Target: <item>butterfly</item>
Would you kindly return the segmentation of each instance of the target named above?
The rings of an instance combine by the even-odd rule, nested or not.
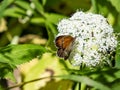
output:
[[[62,35],[57,37],[56,36],[55,43],[56,47],[58,48],[57,53],[58,56],[65,59],[65,60],[68,59],[69,56],[71,51],[73,48],[74,43],[75,39],[76,38],[69,35]]]

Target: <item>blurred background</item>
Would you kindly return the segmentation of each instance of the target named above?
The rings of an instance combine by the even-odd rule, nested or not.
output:
[[[65,69],[67,69],[78,69],[78,67],[74,67],[70,65],[69,61],[65,61],[56,57],[56,48],[54,44],[54,40],[57,33],[58,33],[57,29],[57,25],[59,21],[63,18],[67,18],[77,11],[91,12],[94,13],[100,14],[107,18],[108,22],[113,26],[115,34],[120,32],[120,0],[0,0],[0,47],[4,47],[10,44],[37,44],[46,48],[51,51],[48,53],[44,53],[40,59],[40,61],[36,58],[32,60],[31,61],[18,66],[18,67],[15,71],[14,69],[14,74],[16,78],[16,82],[9,80],[7,82],[8,87],[15,85],[19,83],[40,78],[47,76],[60,75],[62,75],[72,73]],[[53,79],[49,78],[45,79],[26,84],[20,87],[9,89],[12,90],[79,90],[75,88],[76,83],[75,82],[68,80],[63,80],[59,78]],[[113,78],[112,81],[109,77],[110,82],[112,82]]]

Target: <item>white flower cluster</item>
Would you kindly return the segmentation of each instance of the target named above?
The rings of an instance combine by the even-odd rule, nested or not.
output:
[[[117,46],[117,41],[115,35],[114,37],[113,29],[108,23],[106,19],[102,16],[98,14],[89,13],[85,13],[81,11],[79,12],[77,12],[71,17],[70,18],[61,20],[58,25],[58,32],[59,30],[58,36],[63,35],[71,35],[72,37],[76,37],[73,48],[74,47],[69,56],[69,59],[72,64],[72,65],[77,66],[84,64],[84,65],[92,67],[91,66],[103,65],[102,64],[107,62],[108,61],[109,61],[108,57],[107,57],[109,53],[107,52],[111,52],[115,51],[115,50]]]
[[[30,9],[27,9],[26,12],[26,16],[22,16],[19,18],[19,22],[23,24],[29,21],[31,16],[33,15],[33,11],[35,8],[35,6],[33,2],[31,2],[30,5]]]

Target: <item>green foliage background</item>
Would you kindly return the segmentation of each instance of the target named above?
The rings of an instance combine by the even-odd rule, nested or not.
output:
[[[81,10],[85,12],[90,12],[100,14],[107,18],[108,22],[113,26],[115,34],[120,32],[120,0],[1,0],[0,3],[0,90],[11,89],[18,86],[22,90],[89,90],[119,90],[120,86],[120,54],[119,43],[116,51],[115,60],[115,66],[106,68],[90,70],[88,69],[79,69],[78,67],[74,67],[70,65],[69,61],[65,61],[56,57],[56,48],[54,44],[54,40],[57,33],[58,33],[57,28],[57,24],[62,18],[66,18],[71,16],[74,12]],[[16,82],[13,72],[19,65],[26,63],[26,64],[20,67],[21,68],[20,72],[21,82]],[[3,83],[4,79],[6,80],[11,79],[15,84],[6,88],[5,84]],[[31,62],[34,65],[29,66],[29,61],[38,57],[37,63]],[[40,79],[46,76],[46,79]],[[118,35],[118,42],[120,38]],[[49,78],[48,80],[48,76],[50,76]]]

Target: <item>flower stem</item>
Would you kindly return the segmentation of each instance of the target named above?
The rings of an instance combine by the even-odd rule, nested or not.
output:
[[[29,83],[35,82],[41,80],[48,78],[52,78],[59,77],[61,76],[47,76],[49,77],[45,77],[32,80],[24,82],[21,83],[7,88],[4,90],[9,90],[15,88],[16,87],[20,87],[25,85]]]
[[[81,83],[79,81],[79,86],[78,90],[81,90]]]
[[[92,6],[89,11],[94,13],[98,13],[97,1],[95,0],[91,0]]]

